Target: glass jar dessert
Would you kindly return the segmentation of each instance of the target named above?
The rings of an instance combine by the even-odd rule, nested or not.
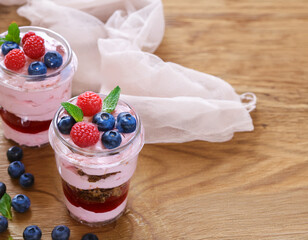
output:
[[[65,204],[71,216],[76,220],[82,223],[93,227],[105,225],[114,221],[122,215],[126,207],[130,180],[136,168],[138,156],[144,144],[144,131],[139,117],[133,108],[120,99],[115,109],[109,116],[115,119],[109,127],[109,129],[102,129],[101,121],[107,118],[107,113],[101,112],[91,116],[85,116],[82,121],[77,123],[73,121],[71,130],[63,135],[61,128],[61,121],[68,117],[67,111],[62,107],[57,111],[50,127],[49,134],[50,143],[55,152],[55,156],[58,170],[62,180]],[[91,136],[98,134],[97,138],[88,146],[83,146],[79,141],[80,133],[75,134],[78,124],[93,127],[95,131]],[[124,113],[135,119],[135,128],[130,131],[123,130],[119,124]],[[120,141],[105,141],[106,134],[111,138],[117,135]],[[78,105],[78,98],[76,97],[69,100],[70,103]],[[100,97],[103,101],[107,96],[99,94]],[[77,135],[77,140],[73,139]],[[86,140],[90,142],[94,139]]]
[[[77,67],[77,59],[68,42],[60,35],[50,30],[44,28],[31,26],[20,27],[20,36],[23,40],[17,48],[21,51],[26,51],[25,47],[24,36],[29,33],[43,38],[44,44],[45,56],[35,57],[29,57],[26,53],[24,66],[17,70],[13,70],[7,67],[5,63],[5,59],[10,53],[3,52],[3,46],[0,51],[0,113],[2,121],[2,128],[5,137],[14,141],[20,145],[35,147],[48,143],[48,130],[53,117],[60,103],[67,100],[71,97],[71,90],[72,80]],[[61,66],[48,68],[44,74],[29,75],[29,69],[31,64],[39,61],[44,62],[44,58],[48,52],[56,52],[61,55]],[[8,32],[3,32],[0,37],[4,37]]]

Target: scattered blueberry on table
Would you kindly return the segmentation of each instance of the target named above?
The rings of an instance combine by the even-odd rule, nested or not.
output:
[[[30,173],[25,173],[21,175],[19,179],[19,182],[22,187],[26,188],[31,187],[34,183],[34,176]]]
[[[9,148],[7,152],[7,157],[10,162],[19,161],[22,159],[23,155],[23,151],[20,147],[16,146],[12,146],[14,147]]]
[[[0,182],[0,200],[2,197],[6,192],[6,185],[2,182]]]
[[[19,161],[15,161],[11,163],[10,164],[8,168],[8,171],[9,175],[13,178],[18,178],[25,172],[25,168],[23,163]]]
[[[68,240],[70,236],[70,230],[67,226],[63,225],[59,225],[57,226],[53,229],[53,230],[51,234],[52,238],[52,240]]]
[[[31,204],[30,200],[27,196],[22,194],[17,194],[12,200],[12,205],[13,209],[17,212],[22,213],[26,212],[29,208]]]
[[[31,226],[26,227],[23,233],[23,236],[24,240],[40,240],[42,236],[42,232],[40,228],[39,227],[35,225],[31,225]]]
[[[8,226],[8,222],[7,218],[6,218],[2,216],[0,216],[0,233],[1,233],[7,230]]]
[[[85,234],[82,238],[82,240],[99,240],[97,236],[94,234],[92,233],[89,233]]]

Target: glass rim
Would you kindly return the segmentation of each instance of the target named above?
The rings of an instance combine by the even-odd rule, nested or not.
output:
[[[30,82],[31,81],[35,82],[38,78],[42,78],[42,77],[46,78],[50,78],[59,75],[61,71],[67,67],[70,63],[72,60],[72,50],[68,42],[64,37],[57,33],[49,29],[41,27],[33,26],[22,26],[18,29],[27,31],[32,30],[36,30],[40,31],[45,32],[54,36],[55,36],[63,41],[64,42],[61,42],[67,50],[68,54],[68,57],[65,63],[54,72],[47,75],[46,74],[36,75],[27,75],[18,73],[3,66],[3,64],[0,64],[0,68],[6,73],[12,76],[15,76],[23,78]],[[2,33],[0,34],[4,34],[8,32],[6,31]]]
[[[59,130],[57,126],[58,121],[59,119],[59,115],[65,110],[63,106],[60,107],[57,111],[52,121],[52,127],[56,135],[56,136],[71,152],[79,154],[84,156],[91,157],[106,157],[116,155],[127,149],[141,133],[141,121],[139,116],[133,108],[128,104],[124,101],[119,99],[118,103],[120,103],[124,104],[129,107],[130,110],[132,111],[136,118],[136,128],[135,133],[128,142],[113,149],[105,149],[102,151],[90,151],[80,147],[74,144],[74,145],[65,140]],[[71,102],[75,100],[78,96],[75,96],[67,101],[67,102]],[[107,95],[99,93],[97,94],[101,97],[106,97]]]

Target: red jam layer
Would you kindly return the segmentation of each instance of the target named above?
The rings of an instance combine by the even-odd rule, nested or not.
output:
[[[0,107],[0,114],[4,122],[13,129],[20,132],[33,134],[48,130],[51,122],[53,120],[41,121],[24,121],[20,118],[12,113],[11,113]]]
[[[97,213],[103,213],[108,212],[118,207],[126,198],[128,193],[129,185],[129,181],[117,187],[109,189],[99,189],[99,188],[88,190],[84,190],[78,189],[70,185],[62,179],[62,183],[64,194],[69,202],[73,205],[77,207],[81,207],[86,210]]]

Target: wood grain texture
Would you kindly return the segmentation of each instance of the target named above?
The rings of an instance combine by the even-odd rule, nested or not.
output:
[[[37,224],[43,229],[43,239],[49,239],[53,227],[58,224],[67,224],[71,229],[72,235],[71,239],[81,239],[82,234],[93,230],[103,240],[119,239],[128,240],[197,239],[245,240],[250,239],[287,240],[291,239],[302,240],[308,239],[308,88],[307,80],[308,67],[308,7],[307,0],[171,0],[164,0],[166,23],[166,33],[163,41],[156,54],[166,61],[172,61],[194,69],[221,77],[230,83],[240,93],[248,91],[254,92],[258,98],[257,109],[252,114],[256,131],[247,133],[237,133],[231,141],[224,143],[212,143],[196,141],[183,144],[164,144],[146,145],[141,153],[137,170],[133,178],[129,195],[128,212],[115,223],[105,227],[91,229],[77,223],[68,216],[63,204],[62,191],[51,148],[34,149],[26,148],[24,160],[28,172],[34,173],[36,180],[35,186],[27,191],[21,189],[16,181],[12,181],[8,176],[5,152],[12,143],[6,140],[0,134],[0,180],[6,182],[9,194],[26,193],[32,200],[31,211],[25,214],[14,214],[14,220],[10,222],[9,233],[16,239],[21,239],[23,229],[30,224]],[[15,7],[0,6],[0,32],[4,31],[13,19],[21,25],[27,25],[29,21],[17,16]],[[0,235],[1,240],[9,234]]]

